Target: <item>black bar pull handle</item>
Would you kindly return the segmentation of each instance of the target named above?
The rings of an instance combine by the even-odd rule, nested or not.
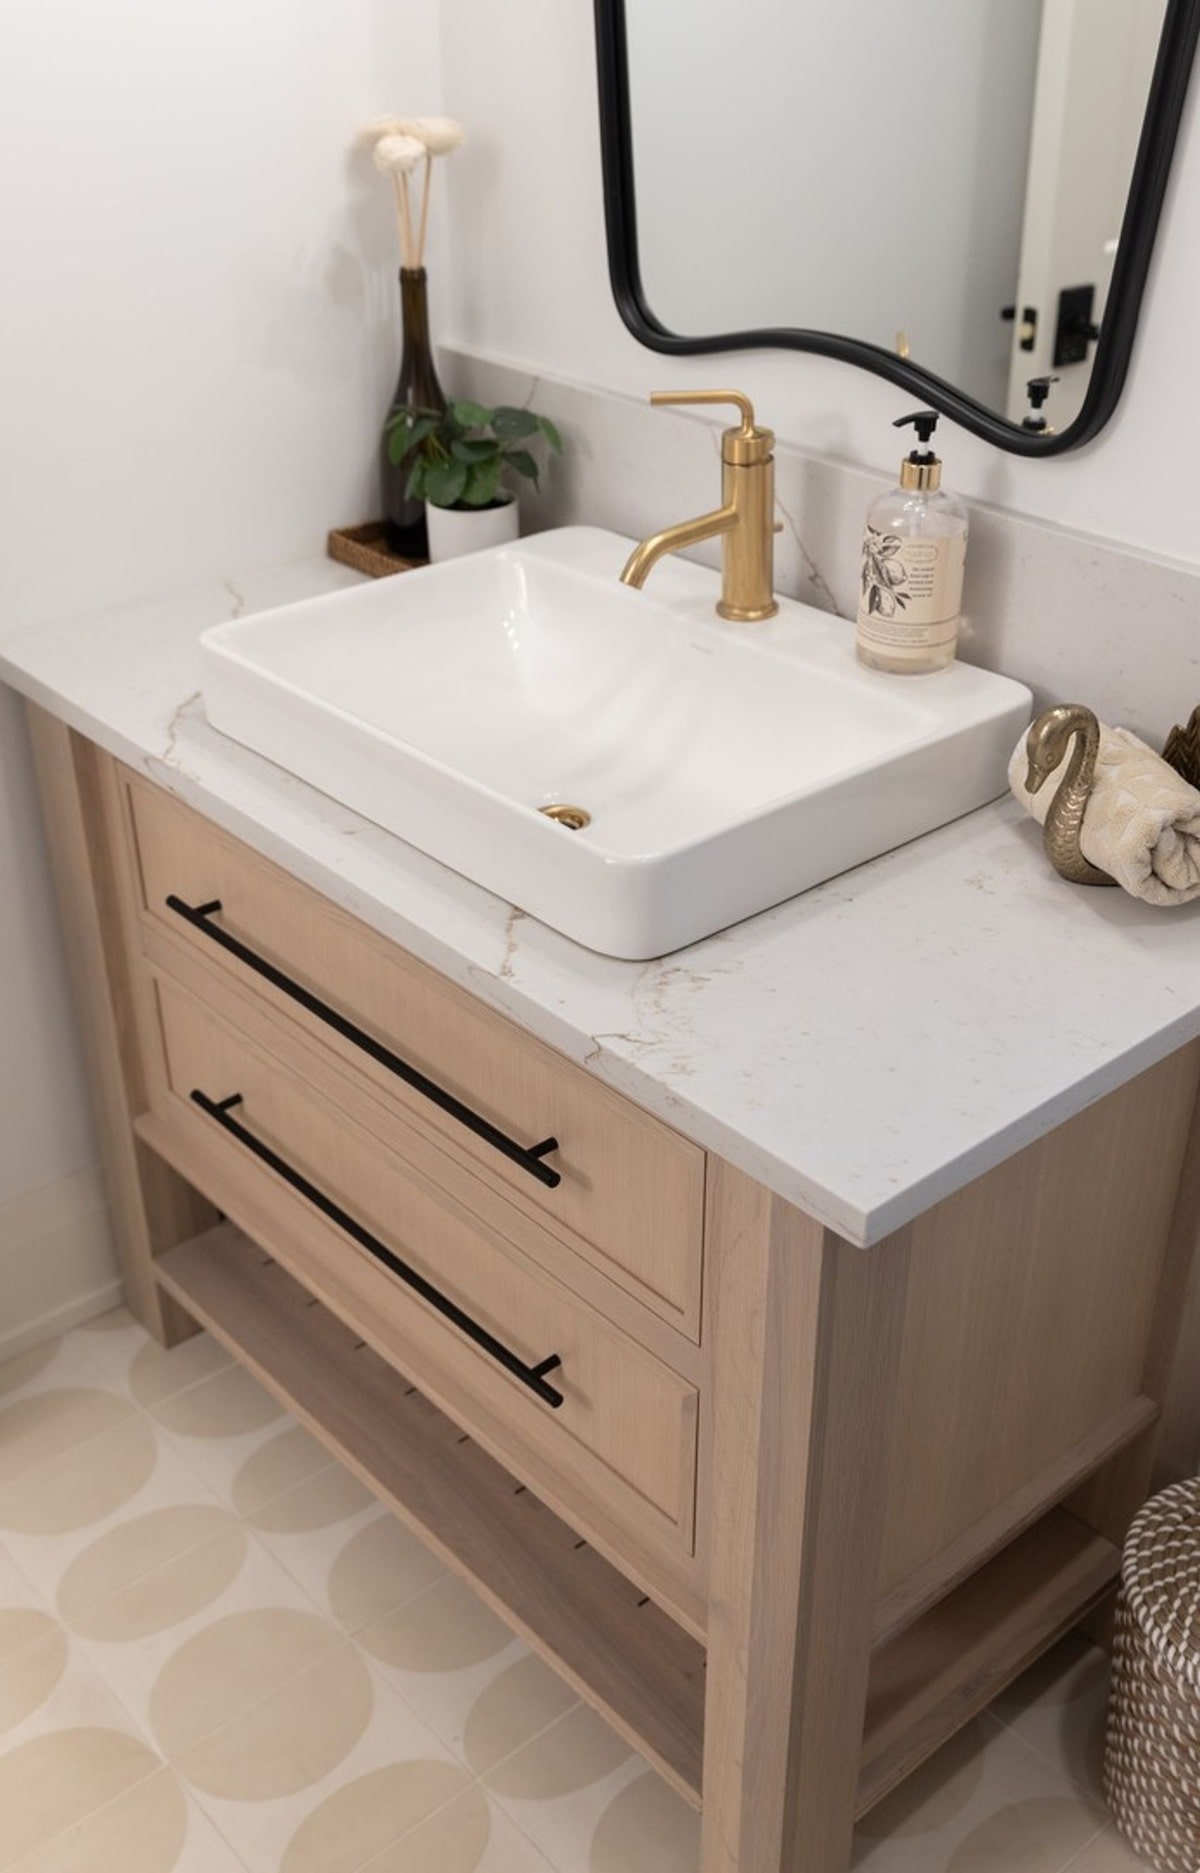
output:
[[[561,1367],[561,1358],[555,1353],[530,1366],[363,1226],[231,1114],[231,1109],[242,1103],[242,1096],[236,1093],[216,1102],[199,1089],[192,1089],[190,1099],[339,1228],[400,1279],[549,1406],[556,1409],[564,1403],[564,1394],[546,1382],[546,1374]]]
[[[377,1040],[210,919],[223,907],[218,899],[194,907],[172,893],[165,900],[168,908],[320,1020],[549,1189],[561,1184],[561,1173],[541,1161],[559,1147],[554,1136],[528,1147],[516,1142]]]

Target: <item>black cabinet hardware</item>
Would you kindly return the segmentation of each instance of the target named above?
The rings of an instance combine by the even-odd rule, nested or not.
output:
[[[223,908],[219,899],[194,907],[172,893],[164,900],[169,909],[304,1008],[482,1140],[548,1188],[558,1187],[562,1174],[541,1161],[559,1147],[555,1136],[531,1146],[522,1146],[337,1011],[210,919]]]
[[[351,1238],[547,1404],[556,1409],[564,1403],[564,1394],[546,1382],[546,1375],[561,1366],[561,1358],[555,1353],[530,1366],[326,1195],[256,1135],[231,1116],[231,1109],[242,1103],[242,1096],[236,1093],[216,1102],[199,1089],[192,1089],[190,1097],[195,1104]]]

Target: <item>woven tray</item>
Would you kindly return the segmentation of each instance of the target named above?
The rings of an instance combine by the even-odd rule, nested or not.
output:
[[[327,556],[372,577],[381,577],[408,570],[428,562],[421,560],[410,560],[395,554],[386,544],[385,524],[381,521],[373,521],[349,527],[331,530],[327,537]]]
[[[1161,1873],[1196,1873],[1200,1866],[1200,1477],[1165,1489],[1139,1512],[1126,1541],[1118,1600],[1103,1789],[1119,1828],[1136,1851]]]

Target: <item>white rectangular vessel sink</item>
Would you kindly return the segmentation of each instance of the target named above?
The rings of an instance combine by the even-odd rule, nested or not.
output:
[[[620,585],[619,574],[633,542],[601,529],[571,528],[220,625],[203,634],[206,708],[212,725],[585,946],[624,959],[659,957],[747,917],[982,805],[1005,791],[1007,758],[1030,714],[1031,694],[1020,684],[964,663],[919,679],[883,676],[856,663],[852,624],[785,598],[770,622],[732,625],[716,618],[717,574],[677,559],[658,564],[644,593]],[[581,828],[547,816],[545,808],[580,809]]]

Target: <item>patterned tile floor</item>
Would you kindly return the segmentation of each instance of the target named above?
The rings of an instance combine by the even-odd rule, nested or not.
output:
[[[697,1819],[640,1760],[207,1336],[164,1354],[121,1310],[0,1367],[0,1870],[32,1873],[695,1873]],[[1117,1873],[1140,1866],[1107,1825],[1097,1789],[1106,1677],[1103,1657],[1074,1638],[1059,1648],[868,1818],[856,1841],[856,1868],[882,1873]]]

